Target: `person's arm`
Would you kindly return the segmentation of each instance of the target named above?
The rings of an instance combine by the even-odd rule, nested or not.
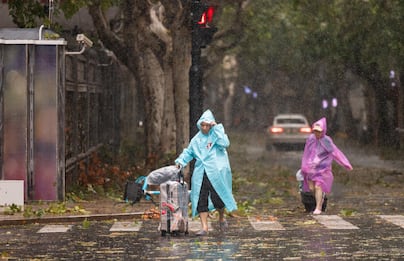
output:
[[[225,148],[227,148],[230,144],[229,138],[225,132],[224,127],[222,124],[217,124],[215,123],[212,127],[212,133],[211,131],[212,141],[213,143]]]
[[[176,166],[179,167],[185,167],[194,157],[194,155],[191,144],[188,147],[183,150],[183,151],[175,161]]]
[[[349,161],[342,151],[340,151],[334,144],[334,149],[332,155],[333,155],[333,159],[340,165],[347,169],[348,170],[352,170],[353,168],[350,163]]]
[[[349,161],[342,151],[335,145],[331,137],[327,136],[326,138],[327,138],[323,144],[324,145],[326,150],[330,152],[332,156],[334,161],[335,161],[340,165],[347,169],[347,170],[351,170],[353,169]]]

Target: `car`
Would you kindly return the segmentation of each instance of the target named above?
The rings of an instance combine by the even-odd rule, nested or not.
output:
[[[297,149],[303,149],[307,138],[311,134],[312,130],[309,124],[307,119],[304,115],[300,114],[280,114],[274,117],[272,125],[267,129],[267,135],[266,146],[267,150],[280,149],[280,148]]]

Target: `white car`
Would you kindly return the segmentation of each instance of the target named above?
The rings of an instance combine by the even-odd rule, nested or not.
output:
[[[306,139],[310,135],[312,131],[306,117],[300,114],[280,114],[274,117],[273,124],[267,130],[267,134],[266,148],[269,150],[276,148],[286,148],[303,149]]]

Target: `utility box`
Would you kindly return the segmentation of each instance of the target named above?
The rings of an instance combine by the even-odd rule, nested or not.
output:
[[[9,206],[11,205],[24,206],[24,181],[22,180],[0,180],[0,206]]]

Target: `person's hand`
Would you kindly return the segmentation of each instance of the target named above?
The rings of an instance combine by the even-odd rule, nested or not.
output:
[[[212,127],[218,124],[214,121],[213,121],[210,123],[211,127]]]
[[[181,164],[177,163],[176,165],[177,169],[181,169],[182,168]]]

